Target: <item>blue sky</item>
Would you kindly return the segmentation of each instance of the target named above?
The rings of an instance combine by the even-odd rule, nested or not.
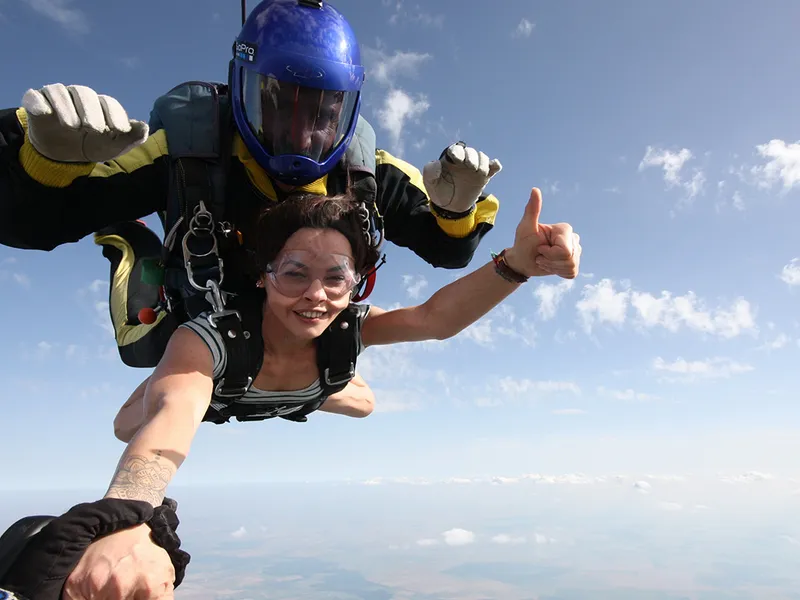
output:
[[[796,366],[800,357],[800,250],[794,225],[800,217],[800,123],[796,118],[800,56],[793,25],[800,17],[796,3],[705,2],[499,3],[490,10],[465,11],[463,1],[428,3],[338,1],[358,32],[369,71],[364,107],[382,146],[420,167],[459,138],[504,163],[489,189],[502,201],[498,222],[476,253],[475,268],[509,243],[532,185],[544,189],[543,222],[569,221],[580,234],[584,248],[582,275],[572,283],[554,279],[531,282],[476,326],[447,342],[369,349],[359,367],[378,395],[377,412],[364,421],[320,414],[303,425],[281,421],[201,427],[191,455],[175,479],[175,485],[243,481],[436,479],[634,473],[792,479],[800,476],[800,415]],[[0,248],[0,304],[5,323],[0,359],[4,383],[4,447],[11,449],[0,486],[11,488],[90,487],[103,493],[124,446],[113,438],[111,420],[145,372],[127,368],[118,360],[107,317],[107,262],[89,239],[47,253]],[[10,58],[1,65],[0,106],[17,106],[26,89],[54,82],[83,84],[116,97],[133,117],[145,119],[156,96],[189,79],[223,79],[239,20],[238,3],[197,0],[103,4],[86,0],[0,0],[0,51]],[[406,250],[391,248],[371,300],[382,308],[420,302],[456,275],[429,267]]]

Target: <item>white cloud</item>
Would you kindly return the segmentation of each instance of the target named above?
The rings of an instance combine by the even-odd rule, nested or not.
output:
[[[523,317],[516,326],[499,326],[496,331],[501,335],[520,340],[527,346],[534,347],[537,335],[535,325],[533,322]]]
[[[775,350],[780,349],[786,347],[790,343],[791,339],[789,336],[784,333],[780,333],[779,335],[772,340],[759,347],[760,350]]]
[[[526,538],[523,536],[514,536],[506,534],[499,534],[492,537],[491,540],[492,543],[504,545],[515,545],[522,544],[526,542]]]
[[[766,143],[756,146],[756,150],[761,157],[768,159],[763,165],[752,167],[750,172],[758,186],[764,189],[772,189],[776,183],[782,184],[782,192],[787,193],[796,186],[800,186],[800,142],[788,143],[779,139],[773,139]]]
[[[17,284],[26,289],[29,289],[31,284],[30,279],[27,275],[19,273],[12,273],[12,277]]]
[[[638,392],[636,392],[632,389],[620,390],[607,389],[600,385],[597,389],[597,393],[602,396],[611,398],[616,400],[629,401],[652,401],[660,399],[655,395]]]
[[[241,526],[240,528],[231,533],[231,537],[233,537],[238,539],[242,538],[247,534],[246,530],[244,526]]]
[[[366,381],[399,379],[404,380],[416,375],[416,367],[412,358],[412,344],[393,344],[395,345],[375,346],[367,348],[358,358],[358,371]]]
[[[756,484],[769,482],[778,486],[786,493],[800,495],[800,489],[794,491],[797,480],[790,477],[779,478],[769,473],[760,471],[744,471],[740,473],[693,473],[692,478],[672,473],[654,474],[645,472],[624,474],[614,473],[591,475],[580,473],[547,474],[531,473],[509,476],[496,475],[477,477],[448,477],[440,479],[434,479],[415,477],[378,477],[361,481],[360,484],[369,486],[386,485],[435,486],[439,485],[506,486],[577,486],[575,488],[620,486],[629,488],[639,493],[657,496],[663,493],[682,494],[703,488],[708,488],[714,484],[725,484],[717,488],[724,495],[730,494],[724,488],[731,484]],[[708,442],[698,442],[700,449]],[[684,505],[688,507],[690,502],[686,501]],[[453,532],[464,531],[455,528]],[[672,500],[685,500],[673,497]]]
[[[675,511],[679,511],[683,509],[683,507],[681,504],[674,502],[669,502],[665,501],[657,503],[658,508],[664,511],[674,512]]]
[[[574,382],[545,380],[543,381],[536,381],[528,379],[517,379],[510,377],[504,377],[498,383],[498,389],[504,394],[511,396],[517,396],[541,394],[564,393],[570,393],[576,395],[581,395],[581,388]]]
[[[582,415],[587,413],[584,410],[575,408],[566,408],[564,409],[556,409],[551,411],[552,414],[557,415]]]
[[[535,27],[535,24],[525,18],[522,18],[512,33],[512,37],[518,38],[523,37],[529,37],[532,33]]]
[[[491,479],[491,483],[494,485],[499,485],[516,484],[520,482],[520,478],[518,477],[493,476]]]
[[[25,289],[30,289],[31,281],[27,275],[18,271],[12,271],[4,268],[0,268],[0,282],[10,279],[16,283],[16,284]],[[16,257],[10,256],[0,260],[0,265],[14,265],[18,264],[18,260]]]
[[[583,288],[582,299],[578,301],[576,305],[584,330],[589,334],[595,323],[608,323],[614,325],[621,325],[625,322],[630,292],[626,290],[615,292],[613,280],[603,279],[596,284],[588,284]]]
[[[745,331],[756,331],[755,320],[749,302],[741,298],[736,299],[729,309],[718,308],[710,313],[693,292],[673,297],[670,292],[662,291],[660,298],[647,293],[631,292],[631,305],[637,312],[640,323],[646,327],[650,328],[658,325],[672,332],[676,332],[682,326],[701,332],[714,334],[724,338],[736,337]]]
[[[680,357],[671,363],[658,356],[653,362],[653,369],[671,374],[664,379],[668,381],[675,381],[690,382],[702,379],[708,380],[713,379],[728,378],[734,375],[741,374],[755,370],[751,365],[736,362],[730,359],[718,357],[705,360],[688,361]]]
[[[44,358],[49,356],[55,345],[46,341],[39,341],[36,347],[36,354],[37,358]]]
[[[743,199],[739,191],[735,191],[732,197],[732,205],[736,210],[743,211],[745,207]]]
[[[382,0],[382,5],[391,9],[392,13],[389,18],[389,24],[396,25],[403,23],[419,24],[427,27],[442,28],[444,21],[444,15],[440,14],[436,15],[422,11],[420,4],[415,4],[410,10],[404,9],[405,4],[404,0]]]
[[[383,107],[377,110],[377,114],[379,125],[388,132],[393,150],[400,158],[403,153],[403,132],[406,125],[409,121],[418,121],[419,117],[429,109],[430,105],[424,94],[418,94],[416,99],[400,88],[392,88],[385,98]]]
[[[607,478],[589,476],[579,473],[570,473],[559,475],[545,475],[536,473],[522,475],[522,479],[539,484],[559,484],[582,485],[605,482]]]
[[[429,285],[427,281],[423,276],[403,275],[403,284],[409,297],[413,299],[419,299],[422,291],[424,289]]]
[[[397,51],[390,55],[380,48],[364,47],[364,61],[367,67],[367,77],[383,86],[392,87],[397,86],[397,80],[402,77],[416,78],[421,65],[432,58],[430,54],[424,53]]]
[[[686,162],[694,156],[691,151],[685,148],[677,152],[656,148],[652,146],[647,146],[645,154],[640,163],[638,169],[641,171],[649,167],[662,167],[664,172],[664,180],[668,183],[670,187],[680,185],[681,181],[680,172]]]
[[[93,293],[100,293],[98,292],[107,293],[108,291],[109,283],[108,281],[96,279],[91,282],[88,286],[88,290]]]
[[[685,164],[693,158],[693,153],[685,147],[676,152],[647,145],[644,157],[640,162],[638,169],[640,171],[650,167],[661,167],[664,173],[663,177],[669,188],[679,186],[684,188],[687,194],[686,201],[690,201],[702,192],[706,181],[706,177],[702,170],[695,169],[691,178],[687,180],[682,179],[681,172]]]
[[[750,471],[738,475],[730,476],[725,476],[727,475],[720,476],[720,480],[726,483],[742,484],[746,484],[772,480],[774,476],[770,474],[756,471]]]
[[[417,540],[416,544],[420,546],[425,547],[437,545],[439,544],[439,540],[428,538],[423,539]]]
[[[69,0],[24,0],[33,10],[57,23],[70,33],[81,34],[85,34],[89,32],[89,25],[86,16],[81,10],[69,7],[73,3]]]
[[[780,536],[781,539],[784,540],[790,544],[794,546],[800,546],[800,540],[791,536],[785,534]]]
[[[479,345],[486,346],[490,346],[494,338],[493,336],[492,321],[493,320],[485,318],[477,321],[465,329],[456,336],[457,338],[468,339]]]
[[[124,66],[129,69],[134,69],[138,68],[141,64],[141,60],[137,57],[133,56],[125,57],[120,59],[120,63]]]
[[[796,257],[783,267],[781,273],[780,277],[782,281],[791,286],[800,286],[800,257]]]
[[[407,390],[388,390],[373,388],[375,395],[375,402],[374,413],[387,413],[404,412],[420,410],[424,407],[419,399],[419,395]]]
[[[706,180],[706,178],[703,172],[699,170],[695,170],[691,179],[683,185],[687,191],[687,199],[690,200],[703,192],[704,187]]]
[[[538,315],[544,320],[548,320],[553,318],[562,299],[574,286],[574,280],[566,280],[555,284],[545,283],[539,284],[533,291],[534,296],[539,302]]]
[[[720,307],[709,311],[693,292],[680,296],[673,296],[671,292],[662,291],[659,298],[649,293],[629,290],[627,282],[622,282],[623,290],[616,291],[612,280],[604,279],[596,284],[587,284],[583,289],[582,298],[576,305],[581,323],[586,333],[591,333],[593,325],[606,323],[619,326],[626,322],[629,306],[633,309],[637,326],[647,329],[661,327],[673,333],[683,328],[726,338],[733,338],[745,332],[757,332],[754,315],[750,303],[741,298],[736,299],[728,309]]]
[[[470,531],[458,528],[454,528],[443,533],[444,543],[450,546],[462,546],[472,544],[475,540],[475,534]]]

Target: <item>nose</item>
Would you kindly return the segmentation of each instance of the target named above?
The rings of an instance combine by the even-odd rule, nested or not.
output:
[[[300,151],[309,151],[313,143],[314,125],[314,119],[309,115],[301,113],[295,114],[291,133],[293,146]]]
[[[309,300],[316,301],[322,301],[327,300],[327,295],[320,279],[315,279],[309,286],[304,293],[304,297]]]

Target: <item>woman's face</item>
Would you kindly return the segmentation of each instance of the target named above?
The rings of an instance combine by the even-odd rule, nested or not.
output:
[[[314,229],[306,228],[297,231],[290,237],[262,279],[262,284],[266,288],[268,310],[296,337],[309,340],[318,337],[349,304],[352,291],[358,282],[351,247],[346,237],[339,232],[331,229]]]

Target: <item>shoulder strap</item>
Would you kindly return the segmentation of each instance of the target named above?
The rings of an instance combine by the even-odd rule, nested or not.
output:
[[[374,129],[368,121],[359,113],[355,132],[352,140],[345,153],[344,161],[350,169],[364,171],[374,176],[376,169],[376,135]]]
[[[262,313],[265,294],[263,289],[255,288],[253,292],[231,298],[228,309],[219,316],[213,314],[208,317],[221,334],[227,355],[226,368],[220,377],[214,381],[213,401],[228,405],[247,393],[261,368],[263,361],[263,342],[261,333]]]
[[[200,293],[208,288],[209,279],[221,283],[224,277],[223,264],[220,260],[216,228],[221,225],[225,210],[225,187],[232,134],[229,124],[229,104],[226,85],[192,80],[177,86],[156,100],[150,118],[150,130],[165,129],[170,161],[170,176],[167,206],[162,218],[165,234],[164,246],[165,290],[172,303],[180,306],[182,319],[192,318],[209,307]]]
[[[351,303],[334,321],[317,340],[317,362],[320,374],[320,380],[323,391],[323,396],[327,397],[343,389],[355,375],[357,361],[360,350],[361,328],[361,320],[368,309],[366,305]]]

